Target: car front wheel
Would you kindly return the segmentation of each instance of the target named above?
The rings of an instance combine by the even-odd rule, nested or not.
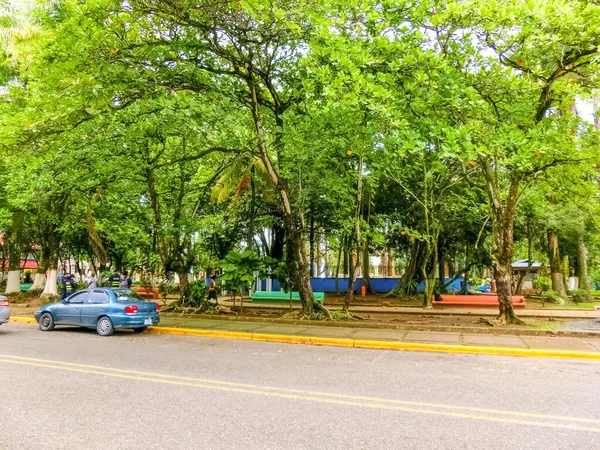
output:
[[[101,336],[109,336],[113,334],[114,330],[113,325],[111,321],[108,317],[102,317],[98,320],[97,325],[97,333]]]
[[[41,315],[39,322],[39,327],[41,331],[51,331],[53,330],[55,326],[52,314],[51,314],[47,312]]]

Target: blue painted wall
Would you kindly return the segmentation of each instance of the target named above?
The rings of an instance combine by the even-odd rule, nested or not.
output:
[[[372,278],[371,283],[372,289],[377,293],[387,293],[394,289],[399,284],[400,278]],[[318,292],[335,293],[335,278],[311,278],[310,282],[313,291]],[[447,288],[449,292],[457,292],[461,290],[461,286],[462,278],[458,278]],[[342,292],[348,289],[348,278],[338,278],[338,292]],[[354,290],[359,291],[362,284],[362,278],[355,279]],[[278,280],[272,280],[272,291],[280,291]],[[424,284],[422,281],[417,287],[417,292],[423,292]],[[262,280],[261,285],[261,290],[266,290],[266,280]],[[446,278],[447,283],[451,278]]]

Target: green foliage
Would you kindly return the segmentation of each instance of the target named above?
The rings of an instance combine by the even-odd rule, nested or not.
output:
[[[538,294],[540,294],[544,292],[550,291],[552,286],[552,282],[550,278],[545,276],[541,276],[533,280],[532,284],[534,289],[536,290]]]
[[[182,306],[187,307],[193,307],[197,308],[201,307],[205,297],[206,293],[206,286],[204,280],[200,280],[191,284],[188,289],[188,292],[184,294],[185,298],[183,302],[182,301]]]
[[[589,301],[591,299],[591,295],[589,291],[585,289],[576,289],[574,290],[568,292],[568,293],[572,298],[574,303],[581,303]]]
[[[256,272],[260,272],[264,270],[264,262],[255,252],[247,250],[243,252],[229,252],[225,258],[220,262],[220,266],[224,273],[220,276],[221,280],[226,281],[227,288],[240,294],[245,286],[248,290],[252,285],[254,278]]]
[[[175,285],[167,281],[163,281],[158,284],[159,293],[162,299],[164,304],[168,295],[174,292],[176,292],[177,288]]]
[[[516,220],[514,249],[519,258],[546,258],[546,230],[559,231],[561,254],[576,260],[578,243],[586,242],[593,281],[600,282],[599,202],[597,194],[598,132],[575,111],[582,101],[593,99],[599,68],[600,5],[577,0],[496,2],[482,0],[439,2],[300,2],[296,0],[217,2],[209,8],[190,8],[189,0],[149,1],[86,0],[9,2],[0,12],[0,232],[9,233],[16,210],[25,215],[21,254],[34,253],[43,269],[56,268],[59,258],[90,261],[98,269],[148,271],[161,280],[222,264],[228,287],[237,292],[252,284],[253,272],[268,268],[284,289],[291,289],[298,258],[283,253],[283,244],[298,232],[302,249],[312,229],[316,249],[330,265],[363,244],[371,254],[386,254],[412,273],[405,277],[409,292],[423,279],[432,280],[438,257],[477,278],[490,265],[511,264],[511,246],[498,241]],[[363,174],[363,199],[357,204],[358,172]],[[361,242],[352,242],[355,221],[361,225]],[[257,253],[243,257],[239,249],[253,247]],[[415,241],[422,245],[418,256],[410,255]],[[514,208],[516,217],[499,217]],[[267,254],[280,260],[259,262]],[[153,287],[149,276],[141,286]]]
[[[553,290],[549,289],[548,290],[542,291],[541,294],[544,301],[545,302],[547,301],[557,305],[564,305],[566,300],[562,298],[559,293]]]
[[[286,262],[275,259],[274,258],[266,257],[264,260],[264,267],[260,275],[261,279],[266,277],[270,277],[275,279],[278,281],[279,285],[284,292],[290,292],[292,289],[292,281],[290,277],[288,268]]]

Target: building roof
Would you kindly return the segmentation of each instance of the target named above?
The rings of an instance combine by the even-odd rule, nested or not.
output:
[[[20,270],[36,270],[38,269],[38,265],[36,261],[34,260],[28,259],[26,260],[21,260],[19,266]],[[9,260],[5,261],[5,267],[9,267]],[[2,261],[0,261],[0,268],[2,265]]]
[[[529,262],[528,258],[523,260],[519,260],[515,262],[512,264],[512,268],[515,269],[519,270],[520,269],[525,270],[529,267]],[[542,264],[539,262],[533,261],[531,265],[531,269],[535,269],[536,270],[540,268]]]

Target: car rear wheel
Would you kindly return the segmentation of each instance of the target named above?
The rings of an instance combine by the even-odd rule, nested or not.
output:
[[[100,318],[97,323],[97,333],[101,336],[109,336],[113,334],[114,330],[113,325],[111,321],[108,317],[105,316]]]
[[[42,314],[39,321],[39,327],[41,331],[51,331],[53,330],[55,326],[52,314],[51,314],[47,312]]]
[[[139,328],[135,328],[133,329],[134,333],[142,333],[147,330],[147,327],[141,327]]]

